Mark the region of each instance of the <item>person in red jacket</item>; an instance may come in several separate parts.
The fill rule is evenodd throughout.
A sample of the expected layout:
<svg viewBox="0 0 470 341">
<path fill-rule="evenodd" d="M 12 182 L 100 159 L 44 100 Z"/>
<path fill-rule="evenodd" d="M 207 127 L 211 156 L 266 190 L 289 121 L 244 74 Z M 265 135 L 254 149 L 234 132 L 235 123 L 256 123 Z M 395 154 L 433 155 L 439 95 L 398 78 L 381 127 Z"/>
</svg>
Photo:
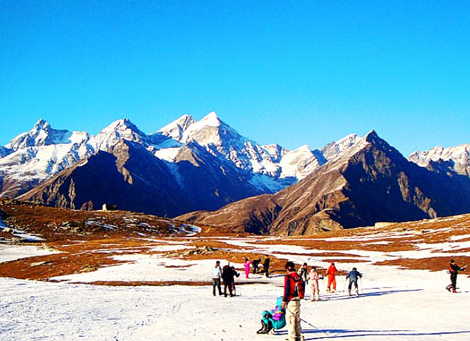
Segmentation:
<svg viewBox="0 0 470 341">
<path fill-rule="evenodd" d="M 332 287 L 332 292 L 336 292 L 336 280 L 335 278 L 336 276 L 339 272 L 335 266 L 335 262 L 331 262 L 331 264 L 327 271 L 328 281 L 326 292 L 330 292 L 331 285 Z"/>
<path fill-rule="evenodd" d="M 285 309 L 286 313 L 286 320 L 288 331 L 288 341 L 299 341 L 303 340 L 300 322 L 300 300 L 304 298 L 305 290 L 305 284 L 301 277 L 296 272 L 294 262 L 288 261 L 285 266 L 286 270 L 288 273 L 284 279 L 284 292 L 282 302 L 282 309 Z"/>
</svg>

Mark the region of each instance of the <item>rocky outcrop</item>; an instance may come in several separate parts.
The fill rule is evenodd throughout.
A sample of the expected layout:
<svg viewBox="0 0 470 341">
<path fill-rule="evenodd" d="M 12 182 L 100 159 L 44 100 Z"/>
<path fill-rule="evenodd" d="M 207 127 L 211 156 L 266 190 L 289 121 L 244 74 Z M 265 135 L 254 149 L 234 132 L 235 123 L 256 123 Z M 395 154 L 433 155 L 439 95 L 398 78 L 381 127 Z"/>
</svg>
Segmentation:
<svg viewBox="0 0 470 341">
<path fill-rule="evenodd" d="M 194 212 L 178 218 L 211 225 L 221 225 L 235 230 L 284 235 L 310 235 L 323 231 L 372 225 L 379 221 L 393 221 L 397 222 L 465 213 L 470 211 L 470 180 L 454 172 L 440 172 L 420 167 L 404 158 L 398 151 L 380 138 L 375 132 L 371 132 L 361 141 L 336 160 L 327 163 L 303 180 L 273 195 L 265 195 L 236 202 L 214 212 Z"/>
</svg>

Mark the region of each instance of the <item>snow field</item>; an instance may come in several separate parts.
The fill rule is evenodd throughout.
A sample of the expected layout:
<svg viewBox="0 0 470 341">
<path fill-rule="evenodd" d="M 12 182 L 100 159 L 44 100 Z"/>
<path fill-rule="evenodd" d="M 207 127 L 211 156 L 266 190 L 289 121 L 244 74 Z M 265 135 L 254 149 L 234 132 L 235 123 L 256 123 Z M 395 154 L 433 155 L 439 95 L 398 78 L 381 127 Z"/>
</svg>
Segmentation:
<svg viewBox="0 0 470 341">
<path fill-rule="evenodd" d="M 286 330 L 277 331 L 273 336 L 257 335 L 262 311 L 273 308 L 276 298 L 282 294 L 282 275 L 272 279 L 272 284 L 238 285 L 237 290 L 241 297 L 213 297 L 211 287 L 174 286 L 162 287 L 141 286 L 137 287 L 113 287 L 39 282 L 0 278 L 0 287 L 3 294 L 0 299 L 0 339 L 5 340 L 91 340 L 95 341 L 120 340 L 267 340 L 285 340 Z M 362 281 L 365 287 L 358 298 L 348 298 L 343 291 L 344 278 L 338 280 L 339 294 L 324 294 L 325 281 L 321 282 L 322 297 L 331 299 L 321 302 L 302 301 L 301 317 L 316 327 L 302 323 L 305 340 L 314 340 L 322 338 L 361 340 L 469 340 L 470 332 L 466 312 L 468 308 L 469 282 L 463 275 L 458 278 L 463 292 L 459 294 L 451 294 L 443 289 L 447 283 L 445 274 L 414 271 L 411 277 L 406 276 L 406 271 L 389 268 L 383 271 L 377 271 L 382 280 L 369 280 L 367 276 Z"/>
</svg>

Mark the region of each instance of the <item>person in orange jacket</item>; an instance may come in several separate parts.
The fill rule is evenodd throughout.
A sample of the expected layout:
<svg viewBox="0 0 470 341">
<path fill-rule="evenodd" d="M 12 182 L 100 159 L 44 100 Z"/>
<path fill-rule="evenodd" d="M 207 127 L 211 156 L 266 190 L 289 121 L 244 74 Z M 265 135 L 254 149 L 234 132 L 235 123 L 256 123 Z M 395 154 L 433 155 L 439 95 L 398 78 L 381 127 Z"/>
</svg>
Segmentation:
<svg viewBox="0 0 470 341">
<path fill-rule="evenodd" d="M 339 272 L 335 266 L 335 262 L 331 262 L 331 264 L 327 271 L 328 281 L 326 292 L 330 292 L 331 285 L 332 287 L 332 292 L 336 292 L 336 281 L 335 277 Z"/>
</svg>

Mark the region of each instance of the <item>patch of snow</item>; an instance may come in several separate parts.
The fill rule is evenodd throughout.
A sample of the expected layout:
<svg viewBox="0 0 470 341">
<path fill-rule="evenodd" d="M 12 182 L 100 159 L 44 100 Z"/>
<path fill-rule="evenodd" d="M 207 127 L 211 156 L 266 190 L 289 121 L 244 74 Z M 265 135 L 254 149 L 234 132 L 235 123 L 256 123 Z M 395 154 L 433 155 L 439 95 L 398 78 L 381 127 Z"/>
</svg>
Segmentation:
<svg viewBox="0 0 470 341">
<path fill-rule="evenodd" d="M 24 246 L 14 245 L 0 244 L 0 262 L 7 262 L 25 258 L 55 254 L 60 252 L 54 251 L 40 247 L 36 246 L 28 245 Z M 1 335 L 1 328 L 0 330 L 0 337 Z"/>
</svg>

